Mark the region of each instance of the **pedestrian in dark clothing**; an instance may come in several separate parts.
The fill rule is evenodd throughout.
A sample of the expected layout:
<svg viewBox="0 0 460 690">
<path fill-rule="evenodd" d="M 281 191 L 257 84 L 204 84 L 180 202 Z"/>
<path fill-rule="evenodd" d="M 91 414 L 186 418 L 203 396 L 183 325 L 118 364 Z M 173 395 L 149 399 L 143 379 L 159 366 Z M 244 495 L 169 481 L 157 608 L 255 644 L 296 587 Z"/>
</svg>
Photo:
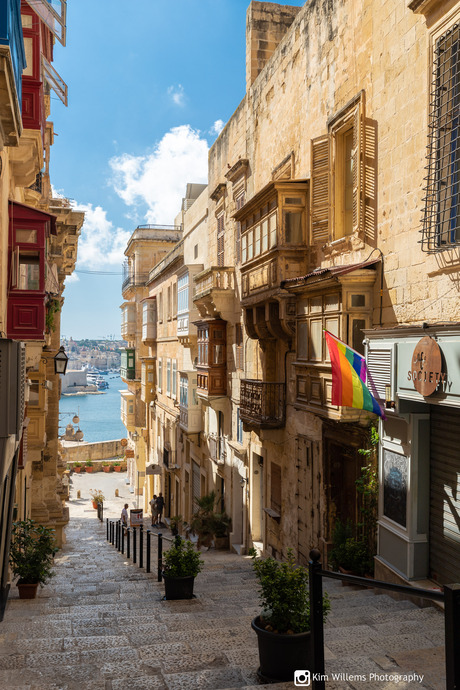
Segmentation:
<svg viewBox="0 0 460 690">
<path fill-rule="evenodd" d="M 162 515 L 164 507 L 164 499 L 161 492 L 160 492 L 157 499 L 157 524 L 160 524 L 162 521 Z"/>
</svg>

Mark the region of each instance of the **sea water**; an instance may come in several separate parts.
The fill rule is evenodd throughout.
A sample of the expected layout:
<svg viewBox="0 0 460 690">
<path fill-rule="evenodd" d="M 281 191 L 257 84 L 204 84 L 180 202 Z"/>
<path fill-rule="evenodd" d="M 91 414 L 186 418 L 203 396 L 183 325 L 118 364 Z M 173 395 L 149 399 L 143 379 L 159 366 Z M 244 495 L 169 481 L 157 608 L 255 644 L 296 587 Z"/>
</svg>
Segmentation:
<svg viewBox="0 0 460 690">
<path fill-rule="evenodd" d="M 120 390 L 126 389 L 126 385 L 119 376 L 110 373 L 102 377 L 109 383 L 109 388 L 96 394 L 71 395 L 61 396 L 60 403 L 60 425 L 59 435 L 64 434 L 66 425 L 72 422 L 72 418 L 76 413 L 80 419 L 79 424 L 73 424 L 75 429 L 79 426 L 84 433 L 83 442 L 96 442 L 120 439 L 126 437 L 127 431 L 120 419 L 121 401 Z"/>
</svg>

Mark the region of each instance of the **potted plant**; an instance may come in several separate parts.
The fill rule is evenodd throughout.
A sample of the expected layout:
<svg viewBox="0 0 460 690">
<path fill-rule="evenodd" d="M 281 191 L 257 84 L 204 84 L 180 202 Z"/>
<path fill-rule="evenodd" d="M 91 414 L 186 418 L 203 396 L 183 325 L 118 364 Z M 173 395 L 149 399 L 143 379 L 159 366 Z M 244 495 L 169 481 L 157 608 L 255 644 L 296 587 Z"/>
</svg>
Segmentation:
<svg viewBox="0 0 460 690">
<path fill-rule="evenodd" d="M 74 470 L 76 473 L 80 473 L 82 470 L 82 466 L 80 462 L 75 462 L 73 468 L 74 466 Z"/>
<path fill-rule="evenodd" d="M 104 472 L 110 472 L 111 470 L 111 463 L 106 461 L 102 462 L 102 468 Z"/>
<path fill-rule="evenodd" d="M 93 464 L 91 460 L 87 460 L 85 463 L 85 466 L 86 472 L 91 473 L 93 472 Z"/>
<path fill-rule="evenodd" d="M 372 572 L 373 559 L 366 541 L 353 537 L 353 528 L 350 522 L 344 524 L 339 520 L 337 520 L 333 534 L 333 546 L 328 556 L 328 563 L 334 570 L 338 570 L 344 574 L 364 576 Z"/>
<path fill-rule="evenodd" d="M 286 562 L 280 562 L 270 557 L 266 559 L 258 558 L 253 548 L 250 553 L 253 558 L 253 568 L 260 586 L 259 595 L 262 613 L 253 620 L 251 625 L 258 637 L 260 667 L 257 673 L 262 680 L 275 681 L 292 681 L 296 669 L 311 669 L 312 662 L 311 655 L 310 611 L 308 572 L 304 567 L 296 565 L 293 550 L 288 548 Z M 323 615 L 325 620 L 330 607 L 329 599 L 326 593 L 323 598 Z"/>
<path fill-rule="evenodd" d="M 182 516 L 180 515 L 175 515 L 170 518 L 170 528 L 172 532 L 173 536 L 177 536 L 179 533 L 180 526 L 183 520 Z"/>
<path fill-rule="evenodd" d="M 52 568 L 54 555 L 58 550 L 56 543 L 54 530 L 43 526 L 30 519 L 29 520 L 14 522 L 13 525 L 10 552 L 10 561 L 14 575 L 18 577 L 19 597 L 23 599 L 35 598 L 37 593 L 38 585 L 43 586 L 54 574 Z"/>
<path fill-rule="evenodd" d="M 90 490 L 90 492 L 92 499 L 93 509 L 97 509 L 99 503 L 104 503 L 102 502 L 106 499 L 105 498 L 101 490 L 93 489 L 95 490 Z"/>
<path fill-rule="evenodd" d="M 118 461 L 116 461 L 112 463 L 112 466 L 115 472 L 121 472 L 121 463 Z"/>
<path fill-rule="evenodd" d="M 210 547 L 213 543 L 216 548 L 228 548 L 229 536 L 229 531 L 231 520 L 229 516 L 224 512 L 222 513 L 214 512 L 214 508 L 216 503 L 216 495 L 213 490 L 209 494 L 195 499 L 198 505 L 198 510 L 193 514 L 190 526 L 190 531 L 198 535 L 198 545 Z"/>
<path fill-rule="evenodd" d="M 202 570 L 203 562 L 195 548 L 191 542 L 177 535 L 171 547 L 163 556 L 163 576 L 165 584 L 165 600 L 185 599 L 189 599 L 193 597 L 193 592 L 194 580 L 198 573 Z"/>
</svg>

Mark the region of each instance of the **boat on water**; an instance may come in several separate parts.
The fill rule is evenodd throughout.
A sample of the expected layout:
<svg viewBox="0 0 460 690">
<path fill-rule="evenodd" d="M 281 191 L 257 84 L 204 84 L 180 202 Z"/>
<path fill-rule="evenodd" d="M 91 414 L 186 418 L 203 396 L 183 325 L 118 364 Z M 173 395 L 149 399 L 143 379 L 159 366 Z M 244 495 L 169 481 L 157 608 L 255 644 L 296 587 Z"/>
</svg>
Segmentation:
<svg viewBox="0 0 460 690">
<path fill-rule="evenodd" d="M 87 380 L 89 384 L 93 384 L 97 386 L 98 390 L 106 390 L 109 386 L 108 382 L 98 373 L 87 373 Z"/>
</svg>

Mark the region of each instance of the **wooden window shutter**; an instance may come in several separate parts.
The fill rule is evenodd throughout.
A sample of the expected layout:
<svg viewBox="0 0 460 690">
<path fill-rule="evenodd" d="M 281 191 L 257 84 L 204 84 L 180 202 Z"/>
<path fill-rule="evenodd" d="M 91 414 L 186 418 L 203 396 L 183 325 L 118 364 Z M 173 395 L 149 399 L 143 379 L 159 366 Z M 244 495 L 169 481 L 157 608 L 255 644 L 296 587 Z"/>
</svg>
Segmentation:
<svg viewBox="0 0 460 690">
<path fill-rule="evenodd" d="M 217 218 L 217 265 L 221 267 L 225 266 L 224 255 L 224 218 L 223 214 Z"/>
<path fill-rule="evenodd" d="M 363 191 L 364 199 L 364 220 L 363 218 L 365 240 L 371 244 L 375 242 L 376 236 L 377 210 L 377 198 L 376 194 L 377 184 L 377 138 L 376 125 L 375 121 L 366 118 L 364 122 L 363 129 L 365 135 L 364 140 L 365 151 L 363 157 L 364 187 Z"/>
<path fill-rule="evenodd" d="M 353 176 L 353 232 L 360 232 L 362 229 L 364 192 L 363 188 L 363 173 L 362 169 L 363 165 L 363 126 L 361 101 L 353 112 L 353 149 L 352 154 Z"/>
<path fill-rule="evenodd" d="M 236 263 L 241 263 L 241 222 L 237 222 L 236 224 L 235 245 L 235 249 Z M 242 208 L 245 202 L 245 195 L 243 192 L 236 200 L 236 209 L 238 210 Z"/>
<path fill-rule="evenodd" d="M 322 242 L 323 243 L 327 242 L 329 238 L 329 169 L 330 165 L 329 142 L 329 138 L 327 135 L 311 140 L 311 167 L 310 200 L 310 213 L 311 239 L 312 243 Z"/>
<path fill-rule="evenodd" d="M 243 329 L 241 324 L 235 324 L 235 342 L 236 346 L 235 357 L 235 368 L 242 370 L 244 369 L 244 362 L 243 339 Z"/>
</svg>

